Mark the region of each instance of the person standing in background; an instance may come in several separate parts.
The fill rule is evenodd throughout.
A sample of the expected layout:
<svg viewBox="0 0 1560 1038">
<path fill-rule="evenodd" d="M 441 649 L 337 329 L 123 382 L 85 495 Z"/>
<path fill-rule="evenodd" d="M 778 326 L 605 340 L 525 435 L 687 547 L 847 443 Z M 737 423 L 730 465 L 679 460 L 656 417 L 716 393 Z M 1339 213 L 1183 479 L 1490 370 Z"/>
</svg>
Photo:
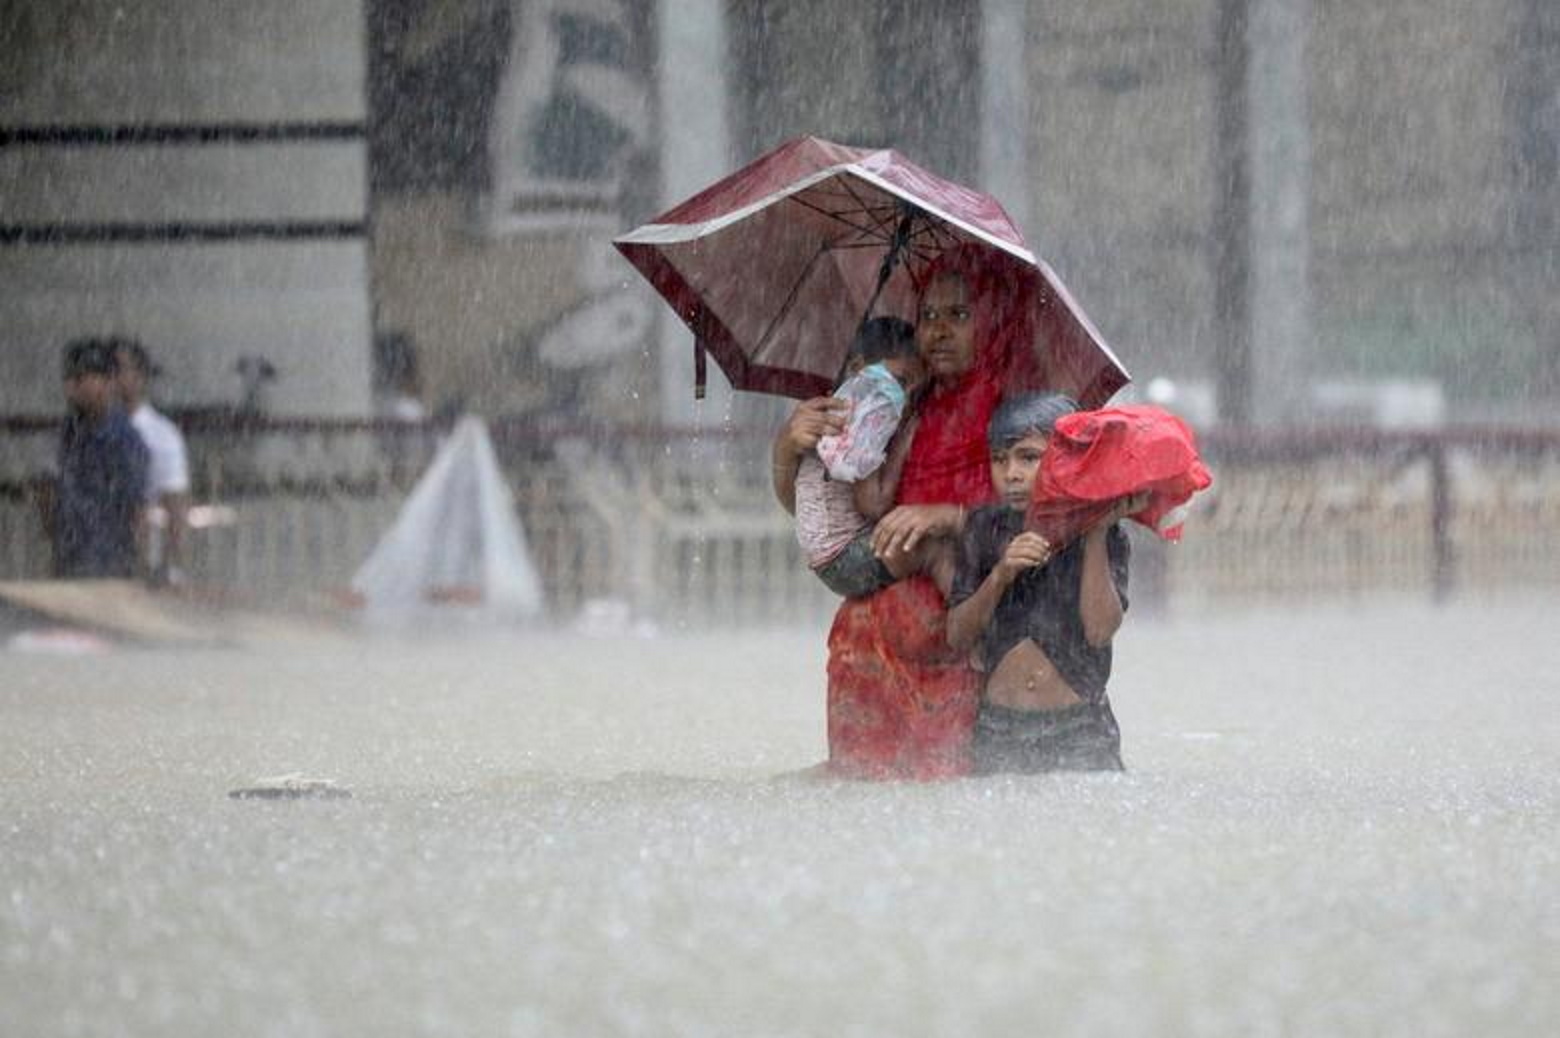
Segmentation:
<svg viewBox="0 0 1560 1038">
<path fill-rule="evenodd" d="M 150 453 L 145 492 L 145 507 L 138 532 L 142 560 L 153 584 L 176 585 L 183 582 L 183 550 L 186 537 L 190 484 L 186 442 L 177 426 L 148 402 L 149 381 L 161 373 L 142 344 L 134 339 L 113 339 L 118 367 L 118 389 L 130 422 Z"/>
<path fill-rule="evenodd" d="M 89 338 L 66 343 L 63 368 L 65 394 L 70 407 L 61 435 L 58 489 L 49 515 L 57 576 L 67 579 L 132 577 L 138 568 L 137 532 L 144 505 L 149 459 L 148 450 L 121 407 L 116 350 L 112 340 Z"/>
</svg>

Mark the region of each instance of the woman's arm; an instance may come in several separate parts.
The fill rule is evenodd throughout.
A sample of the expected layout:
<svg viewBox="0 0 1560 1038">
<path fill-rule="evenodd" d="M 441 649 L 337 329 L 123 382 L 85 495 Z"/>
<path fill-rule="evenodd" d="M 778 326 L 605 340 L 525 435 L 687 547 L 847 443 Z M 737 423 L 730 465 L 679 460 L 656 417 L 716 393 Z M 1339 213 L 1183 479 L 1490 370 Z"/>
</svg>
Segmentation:
<svg viewBox="0 0 1560 1038">
<path fill-rule="evenodd" d="M 777 500 L 786 511 L 795 514 L 795 480 L 801 459 L 809 451 L 815 448 L 819 439 L 826 435 L 836 435 L 843 430 L 850 404 L 833 397 L 817 397 L 799 403 L 777 433 L 771 447 L 772 487 Z"/>
<path fill-rule="evenodd" d="M 1045 564 L 1051 556 L 1051 547 L 1040 535 L 1025 531 L 1014 537 L 1005 548 L 1003 557 L 984 579 L 973 595 L 951 608 L 947 616 L 946 638 L 950 646 L 957 651 L 966 651 L 974 645 L 988 625 L 1001 599 L 1021 572 Z"/>
<path fill-rule="evenodd" d="M 1084 535 L 1080 598 L 1080 611 L 1085 637 L 1090 646 L 1098 648 L 1111 640 L 1123 621 L 1124 609 L 1112 578 L 1108 547 L 1108 534 L 1111 526 L 1125 516 L 1142 509 L 1146 504 L 1146 495 L 1135 495 L 1124 499 Z"/>
<path fill-rule="evenodd" d="M 929 537 L 958 535 L 963 529 L 966 513 L 962 506 L 951 504 L 917 504 L 896 506 L 879 520 L 873 531 L 872 547 L 876 555 L 883 559 L 901 552 L 906 553 L 913 552 L 922 539 Z"/>
</svg>

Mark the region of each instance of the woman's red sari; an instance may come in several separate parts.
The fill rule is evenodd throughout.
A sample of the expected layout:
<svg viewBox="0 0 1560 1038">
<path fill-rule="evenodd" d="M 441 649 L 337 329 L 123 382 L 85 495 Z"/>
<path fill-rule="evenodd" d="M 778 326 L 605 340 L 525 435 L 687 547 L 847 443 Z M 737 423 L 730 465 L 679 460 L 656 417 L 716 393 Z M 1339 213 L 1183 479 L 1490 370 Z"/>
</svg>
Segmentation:
<svg viewBox="0 0 1560 1038">
<path fill-rule="evenodd" d="M 965 774 L 979 693 L 979 676 L 963 654 L 946 644 L 946 605 L 928 577 L 912 577 L 867 598 L 844 600 L 837 613 L 828 638 L 828 732 L 830 769 L 854 777 L 932 779 Z M 986 441 L 988 419 L 1008 386 L 1033 382 L 1031 371 L 1019 367 L 1029 362 L 1030 330 L 1025 311 L 979 259 L 979 251 L 968 247 L 942 254 L 925 284 L 948 271 L 963 275 L 974 319 L 975 363 L 954 385 L 938 385 L 918 407 L 918 421 L 897 493 L 897 503 L 980 505 L 993 497 Z"/>
</svg>

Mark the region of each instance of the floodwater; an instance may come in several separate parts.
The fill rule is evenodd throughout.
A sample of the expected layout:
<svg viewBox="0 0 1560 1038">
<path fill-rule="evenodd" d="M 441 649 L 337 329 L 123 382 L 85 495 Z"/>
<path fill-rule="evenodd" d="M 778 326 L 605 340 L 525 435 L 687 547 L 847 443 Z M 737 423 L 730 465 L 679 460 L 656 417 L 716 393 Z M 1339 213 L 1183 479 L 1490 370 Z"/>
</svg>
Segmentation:
<svg viewBox="0 0 1560 1038">
<path fill-rule="evenodd" d="M 0 1035 L 1366 1035 L 1548 1034 L 1560 1018 L 1560 654 L 1550 598 L 1444 606 L 1398 600 L 1128 619 L 1113 684 L 1129 773 L 883 785 L 826 782 L 795 774 L 823 755 L 823 631 L 617 639 L 559 634 L 406 643 L 299 641 L 270 650 L 124 650 L 80 658 L 0 652 Z M 351 799 L 241 802 L 229 790 L 290 771 L 336 780 Z"/>
</svg>

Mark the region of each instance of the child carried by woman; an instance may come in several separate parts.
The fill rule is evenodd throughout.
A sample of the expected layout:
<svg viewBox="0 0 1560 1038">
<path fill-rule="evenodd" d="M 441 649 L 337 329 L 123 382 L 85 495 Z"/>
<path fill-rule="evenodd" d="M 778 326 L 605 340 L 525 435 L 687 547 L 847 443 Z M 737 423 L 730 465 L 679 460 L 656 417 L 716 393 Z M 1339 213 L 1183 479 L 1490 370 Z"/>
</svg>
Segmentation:
<svg viewBox="0 0 1560 1038">
<path fill-rule="evenodd" d="M 919 550 L 879 559 L 871 546 L 874 522 L 892 507 L 910 436 L 901 427 L 911 397 L 927 380 L 927 371 L 918 351 L 913 325 L 896 317 L 878 317 L 865 322 L 850 347 L 844 380 L 833 395 L 852 405 L 844 430 L 824 437 L 801 461 L 795 479 L 796 532 L 809 566 L 832 591 L 849 598 L 866 596 L 914 572 L 927 571 L 945 592 L 951 577 L 952 545 L 928 539 Z"/>
</svg>

